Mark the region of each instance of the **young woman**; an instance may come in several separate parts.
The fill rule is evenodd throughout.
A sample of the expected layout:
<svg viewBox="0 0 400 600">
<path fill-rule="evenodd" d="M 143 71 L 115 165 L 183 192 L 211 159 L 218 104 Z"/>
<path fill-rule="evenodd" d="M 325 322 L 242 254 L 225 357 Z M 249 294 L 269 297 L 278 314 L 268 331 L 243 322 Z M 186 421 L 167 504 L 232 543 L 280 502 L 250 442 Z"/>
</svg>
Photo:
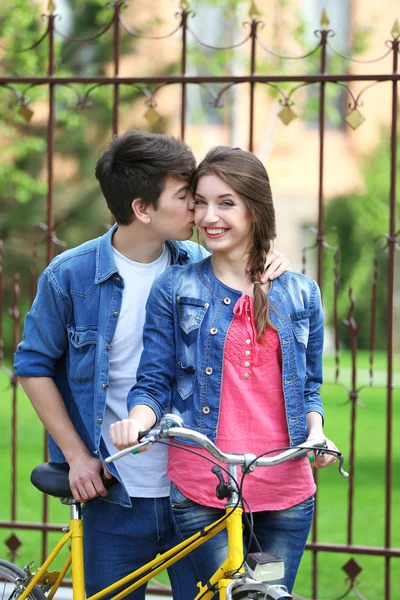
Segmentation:
<svg viewBox="0 0 400 600">
<path fill-rule="evenodd" d="M 193 182 L 195 222 L 212 253 L 211 257 L 186 267 L 172 267 L 155 282 L 148 301 L 143 350 L 136 383 L 128 397 L 129 418 L 112 426 L 111 437 L 119 449 L 136 443 L 137 431 L 151 427 L 172 402 L 172 410 L 183 418 L 184 424 L 203 432 L 224 451 L 249 452 L 258 455 L 272 449 L 302 443 L 308 438 L 323 437 L 323 411 L 319 390 L 322 380 L 323 316 L 318 285 L 303 275 L 287 272 L 269 284 L 260 283 L 266 256 L 275 237 L 275 215 L 268 175 L 262 163 L 252 154 L 236 148 L 216 147 L 208 153 L 197 169 Z M 245 478 L 244 497 L 253 513 L 255 533 L 262 550 L 283 557 L 285 565 L 284 583 L 291 592 L 312 521 L 315 487 L 308 458 L 304 457 L 270 468 L 259 468 Z M 216 476 L 210 471 L 210 463 L 181 447 L 169 449 L 169 475 L 172 482 L 171 500 L 177 528 L 185 538 L 219 517 L 224 503 L 215 498 Z M 207 579 L 226 554 L 225 531 L 195 551 L 195 565 L 199 579 Z M 316 457 L 314 465 L 321 468 L 334 460 L 326 455 Z M 254 540 L 248 540 L 253 551 Z"/>
</svg>

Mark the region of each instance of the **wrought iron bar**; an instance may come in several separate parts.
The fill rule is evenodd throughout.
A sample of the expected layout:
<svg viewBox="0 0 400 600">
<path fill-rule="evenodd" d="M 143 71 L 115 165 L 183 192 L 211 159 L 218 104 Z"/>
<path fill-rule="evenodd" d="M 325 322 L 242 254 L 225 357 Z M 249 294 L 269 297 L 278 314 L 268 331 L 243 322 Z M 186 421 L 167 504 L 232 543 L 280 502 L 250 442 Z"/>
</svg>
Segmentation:
<svg viewBox="0 0 400 600">
<path fill-rule="evenodd" d="M 388 249 L 389 254 L 388 269 L 387 323 L 387 394 L 386 417 L 386 464 L 385 483 L 386 487 L 385 498 L 385 546 L 389 547 L 391 543 L 392 489 L 392 429 L 393 407 L 393 359 L 394 305 L 395 249 L 396 239 L 396 185 L 397 151 L 398 103 L 398 87 L 397 82 L 393 80 L 392 89 L 392 107 L 390 144 L 391 152 L 390 175 L 389 226 Z M 385 560 L 385 597 L 390 599 L 391 587 L 391 579 L 390 560 L 387 556 Z M 398 73 L 398 58 L 400 45 L 399 36 L 393 39 L 393 72 Z"/>
<path fill-rule="evenodd" d="M 250 87 L 249 126 L 249 151 L 252 152 L 254 151 L 254 126 L 255 92 L 255 82 L 250 82 Z M 257 32 L 258 22 L 257 18 L 254 18 L 251 23 L 251 34 L 250 32 L 251 44 L 250 69 L 250 75 L 253 76 L 256 70 L 256 38 Z"/>
<path fill-rule="evenodd" d="M 146 77 L 136 77 L 132 76 L 126 77 L 104 76 L 36 76 L 32 77 L 0 76 L 0 85 L 23 84 L 32 84 L 36 85 L 53 83 L 60 84 L 86 83 L 91 84 L 111 84 L 118 83 L 123 84 L 146 83 L 178 83 L 194 84 L 199 83 L 242 83 L 297 82 L 301 83 L 305 82 L 316 83 L 363 81 L 370 81 L 385 82 L 389 81 L 396 82 L 400 80 L 400 74 L 396 72 L 385 74 L 358 74 L 354 73 L 334 74 L 323 73 L 310 75 L 299 75 L 295 74 L 289 75 L 232 75 L 226 76 L 198 75 L 194 76 L 188 75 L 173 75 Z"/>
<path fill-rule="evenodd" d="M 113 93 L 113 134 L 116 135 L 119 129 L 119 83 L 118 83 L 120 63 L 120 13 L 122 2 L 118 0 L 114 3 L 113 36 L 114 68 L 114 77 L 117 79 L 114 84 Z"/>
<path fill-rule="evenodd" d="M 181 12 L 182 43 L 181 52 L 181 75 L 186 78 L 187 62 L 187 38 L 188 20 L 188 16 L 190 12 L 184 7 Z M 182 140 L 185 140 L 186 126 L 186 102 L 187 98 L 186 89 L 186 85 L 183 80 L 181 87 L 181 130 L 180 134 Z"/>
<path fill-rule="evenodd" d="M 11 450 L 12 477 L 11 496 L 11 520 L 17 520 L 17 386 L 18 384 L 16 376 L 11 376 L 12 396 L 12 436 L 11 441 L 12 445 Z M 20 277 L 17 273 L 14 278 L 12 307 L 8 310 L 13 322 L 13 350 L 15 351 L 19 342 L 20 320 L 19 299 L 20 301 Z"/>
</svg>

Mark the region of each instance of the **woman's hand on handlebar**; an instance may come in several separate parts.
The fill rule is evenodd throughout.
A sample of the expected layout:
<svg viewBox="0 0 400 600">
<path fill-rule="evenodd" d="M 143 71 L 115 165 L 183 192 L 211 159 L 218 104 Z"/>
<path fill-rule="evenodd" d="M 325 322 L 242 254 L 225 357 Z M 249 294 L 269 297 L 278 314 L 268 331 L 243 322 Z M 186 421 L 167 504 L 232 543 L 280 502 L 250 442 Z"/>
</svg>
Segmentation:
<svg viewBox="0 0 400 600">
<path fill-rule="evenodd" d="M 315 459 L 311 461 L 314 468 L 323 468 L 333 463 L 337 460 L 336 456 L 322 450 L 320 451 L 318 450 L 308 454 Z M 334 443 L 330 439 L 325 438 L 327 450 L 333 450 L 338 451 L 338 449 Z M 309 436 L 308 440 L 309 439 L 316 436 Z"/>
<path fill-rule="evenodd" d="M 130 411 L 129 418 L 111 424 L 110 429 L 110 433 L 111 441 L 118 450 L 122 450 L 135 445 L 139 442 L 139 433 L 149 429 L 153 426 L 156 420 L 155 414 L 151 408 L 145 405 L 137 405 Z"/>
<path fill-rule="evenodd" d="M 120 450 L 136 445 L 138 442 L 138 434 L 143 429 L 137 419 L 129 418 L 111 424 L 110 429 L 110 434 L 111 440 L 115 447 Z"/>
</svg>

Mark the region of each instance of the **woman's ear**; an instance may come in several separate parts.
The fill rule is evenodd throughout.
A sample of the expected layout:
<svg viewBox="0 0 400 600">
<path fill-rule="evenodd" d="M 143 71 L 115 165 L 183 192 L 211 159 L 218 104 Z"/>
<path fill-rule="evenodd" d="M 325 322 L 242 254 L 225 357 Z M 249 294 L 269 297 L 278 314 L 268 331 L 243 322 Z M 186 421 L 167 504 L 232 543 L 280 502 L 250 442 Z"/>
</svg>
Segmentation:
<svg viewBox="0 0 400 600">
<path fill-rule="evenodd" d="M 148 209 L 149 206 L 143 202 L 142 198 L 137 198 L 133 200 L 131 205 L 132 211 L 136 219 L 140 221 L 145 224 L 149 224 L 151 222 L 151 218 Z"/>
</svg>

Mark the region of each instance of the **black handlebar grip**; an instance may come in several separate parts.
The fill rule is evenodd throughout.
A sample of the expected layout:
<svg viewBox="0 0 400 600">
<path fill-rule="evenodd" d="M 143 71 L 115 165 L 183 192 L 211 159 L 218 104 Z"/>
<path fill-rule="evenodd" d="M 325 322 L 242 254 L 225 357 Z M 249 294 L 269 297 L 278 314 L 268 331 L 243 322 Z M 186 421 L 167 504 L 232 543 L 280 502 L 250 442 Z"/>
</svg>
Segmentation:
<svg viewBox="0 0 400 600">
<path fill-rule="evenodd" d="M 151 429 L 147 429 L 149 430 L 145 430 L 138 433 L 138 439 L 139 443 L 146 435 L 148 435 Z"/>
</svg>

